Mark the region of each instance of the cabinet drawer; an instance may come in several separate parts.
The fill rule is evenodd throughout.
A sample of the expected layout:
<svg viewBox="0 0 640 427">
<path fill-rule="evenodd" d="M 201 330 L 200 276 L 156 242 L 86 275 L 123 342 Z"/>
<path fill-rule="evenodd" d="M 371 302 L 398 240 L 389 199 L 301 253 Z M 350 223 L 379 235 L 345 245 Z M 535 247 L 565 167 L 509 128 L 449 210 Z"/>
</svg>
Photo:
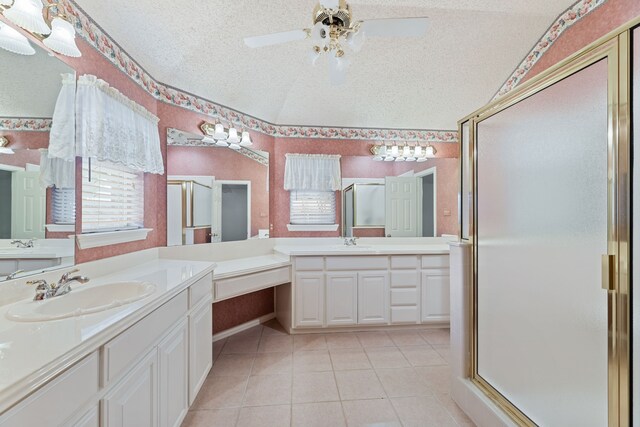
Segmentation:
<svg viewBox="0 0 640 427">
<path fill-rule="evenodd" d="M 250 274 L 242 276 L 214 281 L 215 297 L 215 302 L 232 297 L 249 293 L 259 290 L 290 282 L 291 280 L 289 267 L 282 267 L 276 269 Z"/>
<path fill-rule="evenodd" d="M 213 289 L 212 274 L 209 274 L 204 277 L 189 287 L 189 308 L 195 307 L 199 302 L 208 297 L 213 299 Z"/>
<path fill-rule="evenodd" d="M 384 256 L 350 256 L 346 257 L 336 256 L 326 258 L 326 268 L 328 271 L 351 270 L 386 270 L 388 267 L 388 257 Z"/>
<path fill-rule="evenodd" d="M 403 306 L 399 307 L 391 307 L 391 324 L 408 323 L 418 323 L 418 311 L 417 306 Z"/>
<path fill-rule="evenodd" d="M 418 296 L 417 289 L 391 289 L 391 305 L 396 306 L 417 305 L 418 301 Z"/>
<path fill-rule="evenodd" d="M 391 256 L 391 269 L 417 269 L 419 265 L 418 256 Z"/>
<path fill-rule="evenodd" d="M 13 427 L 54 426 L 62 425 L 64 421 L 70 417 L 99 391 L 99 359 L 96 351 L 65 372 L 14 408 L 0 416 L 0 426 Z"/>
<path fill-rule="evenodd" d="M 103 375 L 102 380 L 104 385 L 116 378 L 125 371 L 148 350 L 161 335 L 187 314 L 188 306 L 187 289 L 134 325 L 102 347 L 103 367 Z"/>
<path fill-rule="evenodd" d="M 298 271 L 322 271 L 324 268 L 324 257 L 295 257 L 295 269 Z"/>
<path fill-rule="evenodd" d="M 449 255 L 426 255 L 422 257 L 422 268 L 449 268 Z"/>
<path fill-rule="evenodd" d="M 391 271 L 391 288 L 417 288 L 419 281 L 419 275 L 418 271 L 414 270 L 409 270 L 405 271 Z"/>
</svg>

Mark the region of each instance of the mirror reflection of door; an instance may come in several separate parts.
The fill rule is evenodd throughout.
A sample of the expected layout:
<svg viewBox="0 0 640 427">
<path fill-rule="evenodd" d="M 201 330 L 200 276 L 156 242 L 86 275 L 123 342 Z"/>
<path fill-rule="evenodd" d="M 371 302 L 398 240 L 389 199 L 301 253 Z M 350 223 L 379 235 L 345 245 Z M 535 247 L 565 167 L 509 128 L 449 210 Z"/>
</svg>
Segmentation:
<svg viewBox="0 0 640 427">
<path fill-rule="evenodd" d="M 221 237 L 222 242 L 245 240 L 249 238 L 250 230 L 250 183 L 235 182 L 225 183 L 224 180 L 221 184 L 221 201 L 220 205 Z"/>
<path fill-rule="evenodd" d="M 16 171 L 11 174 L 12 187 L 11 194 L 11 238 L 16 239 L 43 239 L 45 235 L 46 190 L 40 185 L 39 179 L 40 175 L 40 171 Z"/>
<path fill-rule="evenodd" d="M 422 215 L 421 237 L 436 237 L 437 235 L 436 182 L 436 168 L 431 168 L 417 175 L 421 181 L 422 195 L 421 193 L 422 202 L 417 209 L 421 209 Z"/>
</svg>

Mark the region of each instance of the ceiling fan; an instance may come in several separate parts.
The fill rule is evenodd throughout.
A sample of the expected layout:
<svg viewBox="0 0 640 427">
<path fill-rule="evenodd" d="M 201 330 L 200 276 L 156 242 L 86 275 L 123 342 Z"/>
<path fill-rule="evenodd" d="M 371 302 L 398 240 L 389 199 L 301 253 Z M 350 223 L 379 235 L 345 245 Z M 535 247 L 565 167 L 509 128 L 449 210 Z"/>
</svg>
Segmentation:
<svg viewBox="0 0 640 427">
<path fill-rule="evenodd" d="M 259 36 L 243 38 L 245 43 L 248 47 L 257 48 L 285 43 L 310 38 L 313 42 L 310 58 L 314 66 L 321 54 L 327 54 L 329 61 L 329 70 L 331 82 L 336 85 L 342 84 L 346 79 L 346 69 L 349 63 L 345 48 L 349 48 L 352 52 L 359 52 L 368 37 L 421 37 L 426 33 L 428 22 L 428 17 L 380 19 L 357 21 L 353 19 L 350 5 L 344 0 L 321 0 L 313 10 L 313 28 L 307 29 L 288 31 Z"/>
</svg>

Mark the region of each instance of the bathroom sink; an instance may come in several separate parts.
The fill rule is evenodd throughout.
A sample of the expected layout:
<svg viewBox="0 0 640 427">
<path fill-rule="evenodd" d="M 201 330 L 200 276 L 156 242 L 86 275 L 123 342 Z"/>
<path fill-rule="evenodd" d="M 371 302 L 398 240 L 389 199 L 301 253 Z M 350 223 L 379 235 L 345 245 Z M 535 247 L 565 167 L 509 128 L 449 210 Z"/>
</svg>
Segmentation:
<svg viewBox="0 0 640 427">
<path fill-rule="evenodd" d="M 144 298 L 152 294 L 156 288 L 154 284 L 146 282 L 132 281 L 128 282 L 117 282 L 83 289 L 78 287 L 66 295 L 55 297 L 42 301 L 25 301 L 17 303 L 7 311 L 6 316 L 9 320 L 21 322 L 35 322 L 55 320 L 99 312 L 134 302 Z"/>
<path fill-rule="evenodd" d="M 330 249 L 333 250 L 356 251 L 354 250 L 367 250 L 372 249 L 372 245 L 360 245 L 358 244 L 356 245 L 349 246 L 345 245 L 339 245 L 331 246 Z"/>
</svg>

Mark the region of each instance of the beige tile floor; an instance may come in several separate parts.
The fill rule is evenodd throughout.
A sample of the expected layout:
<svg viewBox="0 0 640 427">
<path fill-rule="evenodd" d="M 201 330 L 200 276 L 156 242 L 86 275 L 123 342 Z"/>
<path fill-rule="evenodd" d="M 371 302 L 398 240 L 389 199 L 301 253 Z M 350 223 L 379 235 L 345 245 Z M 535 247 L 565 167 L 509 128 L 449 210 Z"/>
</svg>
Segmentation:
<svg viewBox="0 0 640 427">
<path fill-rule="evenodd" d="M 182 427 L 276 427 L 285 426 L 306 427 L 377 426 L 471 427 L 475 426 L 449 397 L 449 329 L 411 330 L 376 332 L 316 334 L 288 336 L 277 322 L 273 321 L 214 343 L 214 366 Z"/>
</svg>

